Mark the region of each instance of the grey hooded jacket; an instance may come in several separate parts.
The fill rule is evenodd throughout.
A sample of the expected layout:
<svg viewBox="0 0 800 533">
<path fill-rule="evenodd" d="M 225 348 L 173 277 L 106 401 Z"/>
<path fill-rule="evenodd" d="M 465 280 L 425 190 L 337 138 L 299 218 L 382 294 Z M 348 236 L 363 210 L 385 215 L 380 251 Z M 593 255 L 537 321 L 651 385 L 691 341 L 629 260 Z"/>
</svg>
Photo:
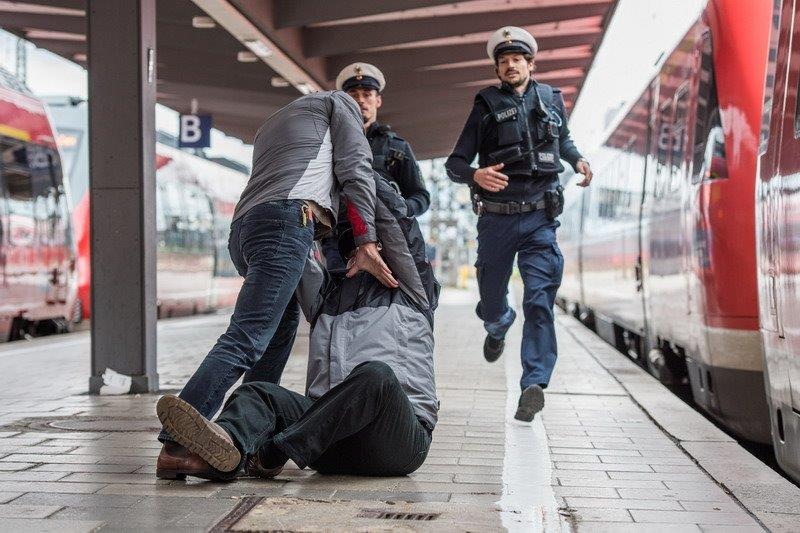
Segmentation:
<svg viewBox="0 0 800 533">
<path fill-rule="evenodd" d="M 314 258 L 307 262 L 297 293 L 303 312 L 311 323 L 309 358 L 307 373 L 307 395 L 315 400 L 343 381 L 358 364 L 369 361 L 383 361 L 392 368 L 412 404 L 416 414 L 431 430 L 436 425 L 438 409 L 434 371 L 433 313 L 438 303 L 439 286 L 425 255 L 425 244 L 415 218 L 408 217 L 404 200 L 386 180 L 376 174 L 377 191 L 376 222 L 378 237 L 384 246 L 383 257 L 400 283 L 400 289 L 391 289 L 384 286 L 368 273 L 362 272 L 349 279 L 342 272 L 326 272 Z"/>
<path fill-rule="evenodd" d="M 271 115 L 257 132 L 254 143 L 252 174 L 234 211 L 233 220 L 238 219 L 254 206 L 269 201 L 292 199 L 311 200 L 332 214 L 335 220 L 338 215 L 340 189 L 346 200 L 347 217 L 353 224 L 357 244 L 375 241 L 374 214 L 375 192 L 372 170 L 372 152 L 364 134 L 362 117 L 355 101 L 343 91 L 315 92 L 299 98 Z"/>
</svg>

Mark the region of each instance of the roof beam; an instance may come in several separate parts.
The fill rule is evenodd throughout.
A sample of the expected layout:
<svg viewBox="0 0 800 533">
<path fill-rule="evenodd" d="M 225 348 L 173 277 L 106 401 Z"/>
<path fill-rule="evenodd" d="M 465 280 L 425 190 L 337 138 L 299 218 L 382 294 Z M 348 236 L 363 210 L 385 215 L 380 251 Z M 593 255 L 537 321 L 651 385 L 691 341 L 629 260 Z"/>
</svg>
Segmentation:
<svg viewBox="0 0 800 533">
<path fill-rule="evenodd" d="M 36 29 L 49 31 L 82 34 L 86 34 L 86 17 L 58 15 L 49 15 L 25 13 L 4 12 L 0 18 L 0 27 L 16 28 L 23 30 L 27 30 Z"/>
<path fill-rule="evenodd" d="M 428 47 L 417 47 L 392 50 L 345 54 L 329 58 L 327 74 L 329 79 L 335 79 L 341 69 L 354 62 L 364 62 L 376 65 L 386 74 L 396 72 L 406 72 L 415 68 L 482 59 L 486 58 L 486 44 L 482 42 Z M 600 35 L 599 29 L 577 33 L 564 34 L 542 37 L 537 39 L 539 50 L 552 50 L 576 46 L 593 45 Z"/>
<path fill-rule="evenodd" d="M 451 85 L 473 82 L 477 80 L 494 78 L 494 67 L 488 66 L 476 66 L 420 71 L 412 71 L 396 77 L 387 85 L 392 92 L 399 90 L 430 86 Z M 541 74 L 550 71 L 584 67 L 587 62 L 587 58 L 540 59 L 536 64 L 537 74 Z"/>
<path fill-rule="evenodd" d="M 398 21 L 387 21 L 355 23 L 330 26 L 305 28 L 304 32 L 305 56 L 326 56 L 346 53 L 371 48 L 486 31 L 486 28 L 499 27 L 507 23 L 512 12 L 515 25 L 526 26 L 603 15 L 608 11 L 611 2 L 589 4 L 572 4 L 525 9 L 510 11 L 475 13 L 442 17 L 417 18 Z"/>
<path fill-rule="evenodd" d="M 317 23 L 406 10 L 428 7 L 453 3 L 453 0 L 373 0 L 369 2 L 348 0 L 327 0 L 323 2 L 316 2 L 312 9 L 304 2 L 293 0 L 275 0 L 274 4 L 275 16 L 277 27 L 282 28 L 293 26 L 303 26 Z"/>
</svg>

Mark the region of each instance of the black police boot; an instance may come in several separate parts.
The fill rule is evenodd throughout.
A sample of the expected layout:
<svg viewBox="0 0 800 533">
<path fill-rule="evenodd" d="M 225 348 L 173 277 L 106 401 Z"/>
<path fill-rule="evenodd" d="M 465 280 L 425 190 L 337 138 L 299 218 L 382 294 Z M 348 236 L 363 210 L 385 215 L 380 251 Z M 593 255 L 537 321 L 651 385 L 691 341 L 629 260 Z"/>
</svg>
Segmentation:
<svg viewBox="0 0 800 533">
<path fill-rule="evenodd" d="M 484 357 L 489 362 L 494 362 L 500 357 L 503 352 L 505 345 L 504 339 L 499 339 L 495 338 L 490 335 L 487 335 L 484 343 L 483 350 Z"/>
<path fill-rule="evenodd" d="M 545 402 L 544 392 L 541 386 L 537 385 L 532 385 L 525 388 L 521 394 L 519 401 L 517 410 L 514 419 L 526 422 L 531 422 L 534 418 L 535 414 L 539 412 L 543 409 Z"/>
</svg>

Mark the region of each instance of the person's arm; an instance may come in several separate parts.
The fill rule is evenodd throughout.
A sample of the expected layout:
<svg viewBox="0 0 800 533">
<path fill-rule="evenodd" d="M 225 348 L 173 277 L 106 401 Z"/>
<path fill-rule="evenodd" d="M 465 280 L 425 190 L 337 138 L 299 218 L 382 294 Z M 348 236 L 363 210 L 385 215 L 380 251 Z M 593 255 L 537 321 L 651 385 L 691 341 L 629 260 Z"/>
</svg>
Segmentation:
<svg viewBox="0 0 800 533">
<path fill-rule="evenodd" d="M 476 103 L 472 109 L 451 154 L 446 161 L 445 166 L 449 179 L 455 182 L 470 185 L 474 183 L 473 178 L 477 169 L 471 166 L 471 164 L 480 149 L 480 143 L 479 132 L 483 113 Z"/>
<path fill-rule="evenodd" d="M 493 192 L 497 192 L 505 188 L 508 183 L 508 177 L 499 171 L 504 167 L 503 163 L 475 169 L 470 164 L 474 159 L 480 148 L 482 123 L 488 111 L 484 104 L 475 103 L 459 138 L 445 165 L 448 176 L 452 181 L 469 185 L 476 185 L 485 190 Z"/>
<path fill-rule="evenodd" d="M 332 106 L 330 124 L 331 141 L 333 146 L 333 161 L 334 173 L 341 187 L 344 198 L 345 214 L 352 226 L 354 239 L 357 246 L 356 254 L 348 265 L 349 269 L 347 276 L 352 277 L 360 271 L 369 272 L 387 287 L 396 288 L 398 284 L 390 270 L 381 257 L 378 249 L 375 222 L 376 193 L 372 167 L 372 152 L 363 130 L 361 114 L 355 101 L 344 92 L 336 91 L 331 94 Z"/>
<path fill-rule="evenodd" d="M 568 119 L 561 92 L 555 90 L 554 95 L 555 104 L 562 121 L 559 138 L 560 156 L 562 159 L 568 161 L 576 172 L 584 175 L 584 178 L 578 185 L 582 187 L 588 186 L 592 180 L 593 174 L 588 161 L 581 155 L 572 138 L 568 126 Z"/>
<path fill-rule="evenodd" d="M 417 216 L 421 215 L 428 210 L 430 203 L 430 195 L 425 185 L 417 162 L 413 152 L 409 144 L 405 142 L 405 154 L 400 167 L 397 180 L 403 197 L 405 198 L 409 216 Z"/>
<path fill-rule="evenodd" d="M 372 152 L 363 131 L 362 120 L 357 105 L 354 100 L 345 93 L 338 91 L 331 93 L 332 109 L 330 123 L 331 140 L 333 148 L 333 162 L 334 172 L 346 201 L 345 215 L 353 226 L 355 240 L 357 245 L 376 241 L 375 224 L 374 220 L 376 195 L 374 180 L 372 174 Z"/>
</svg>

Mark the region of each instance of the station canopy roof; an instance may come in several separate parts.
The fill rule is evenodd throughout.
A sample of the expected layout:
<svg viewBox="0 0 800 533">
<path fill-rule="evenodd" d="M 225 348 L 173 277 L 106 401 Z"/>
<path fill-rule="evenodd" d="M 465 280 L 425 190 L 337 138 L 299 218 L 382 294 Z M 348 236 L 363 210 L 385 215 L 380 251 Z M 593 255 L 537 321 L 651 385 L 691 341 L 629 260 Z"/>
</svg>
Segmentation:
<svg viewBox="0 0 800 533">
<path fill-rule="evenodd" d="M 378 118 L 411 142 L 419 159 L 448 155 L 463 125 L 475 94 L 482 87 L 496 83 L 493 66 L 486 54 L 485 44 L 491 32 L 504 25 L 523 26 L 539 41 L 536 79 L 562 88 L 568 107 L 574 104 L 616 4 L 616 0 L 476 0 L 460 2 L 425 0 L 157 0 L 157 98 L 160 103 L 186 113 L 195 97 L 201 112 L 212 114 L 215 127 L 248 143 L 267 115 L 306 91 L 331 88 L 340 69 L 356 60 L 374 64 L 386 74 L 387 84 Z M 0 27 L 79 64 L 87 64 L 85 0 L 0 0 Z"/>
</svg>

